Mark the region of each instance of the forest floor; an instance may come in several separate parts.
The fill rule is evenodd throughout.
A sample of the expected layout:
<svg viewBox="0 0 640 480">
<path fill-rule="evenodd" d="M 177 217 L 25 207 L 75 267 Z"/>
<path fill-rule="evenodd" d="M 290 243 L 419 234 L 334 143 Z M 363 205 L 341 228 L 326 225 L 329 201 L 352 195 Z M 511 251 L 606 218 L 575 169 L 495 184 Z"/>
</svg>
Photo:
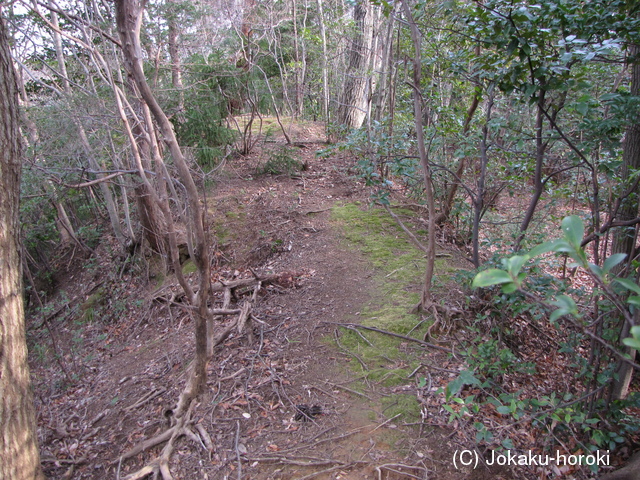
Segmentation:
<svg viewBox="0 0 640 480">
<path fill-rule="evenodd" d="M 390 254 L 397 259 L 412 248 L 383 210 L 376 212 L 379 222 L 363 235 L 357 211 L 371 213 L 368 191 L 353 174 L 351 161 L 335 154 L 320 159 L 315 152 L 324 147 L 318 127 L 310 126 L 294 135 L 299 144 L 286 152 L 304 164 L 304 170 L 294 175 L 257 175 L 267 158 L 275 158 L 282 145 L 266 143 L 253 154 L 229 161 L 208 190 L 206 201 L 211 236 L 217 240 L 214 280 L 249 277 L 255 272 L 280 274 L 280 283 L 263 287 L 254 310 L 253 337 L 232 334 L 216 351 L 209 365 L 208 385 L 192 412 L 202 436 L 180 440 L 169 464 L 175 478 L 282 480 L 321 479 L 481 479 L 520 478 L 508 469 L 485 466 L 456 470 L 454 452 L 473 447 L 468 436 L 431 397 L 463 368 L 446 353 L 421 344 L 353 328 L 365 316 L 382 330 L 394 330 L 382 312 L 391 304 L 400 319 L 411 308 L 421 287 L 418 274 L 402 280 L 403 266 L 391 270 L 353 235 L 388 236 L 405 244 Z M 43 462 L 50 478 L 81 479 L 124 478 L 158 455 L 159 447 L 151 448 L 121 463 L 119 456 L 168 427 L 163 413 L 174 404 L 185 383 L 185 371 L 194 354 L 193 322 L 175 295 L 175 281 L 149 259 L 126 264 L 113 258 L 118 248 L 106 237 L 83 267 L 71 251 L 59 259 L 58 293 L 51 299 L 44 324 L 41 313 L 29 319 L 29 340 Z M 468 266 L 454 245 L 438 250 L 444 260 L 437 268 L 446 273 Z M 438 296 L 460 302 L 465 296 L 449 275 L 449 281 L 436 285 Z M 357 345 L 379 341 L 378 337 L 389 337 L 376 354 Z M 415 271 L 423 269 L 419 254 L 406 260 Z M 315 408 L 314 415 L 308 420 L 298 410 Z M 410 318 L 419 326 L 421 317 Z"/>
</svg>

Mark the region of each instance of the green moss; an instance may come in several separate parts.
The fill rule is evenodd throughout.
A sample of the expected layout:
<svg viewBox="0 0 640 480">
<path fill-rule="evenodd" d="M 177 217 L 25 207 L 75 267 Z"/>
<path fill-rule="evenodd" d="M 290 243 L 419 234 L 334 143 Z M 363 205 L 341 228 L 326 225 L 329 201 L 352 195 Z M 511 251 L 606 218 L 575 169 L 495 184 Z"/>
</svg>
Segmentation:
<svg viewBox="0 0 640 480">
<path fill-rule="evenodd" d="M 419 402 L 415 396 L 406 394 L 396 394 L 383 398 L 381 402 L 384 414 L 388 419 L 398 415 L 400 419 L 407 423 L 412 423 L 420 421 L 421 417 L 421 408 Z"/>
<path fill-rule="evenodd" d="M 87 300 L 80 305 L 80 310 L 81 314 L 80 319 L 86 322 L 92 322 L 94 319 L 97 310 L 104 305 L 106 301 L 105 294 L 105 289 L 102 287 L 100 287 L 92 294 L 87 298 Z"/>
<path fill-rule="evenodd" d="M 182 271 L 183 275 L 187 275 L 188 274 L 197 272 L 197 267 L 193 261 L 191 260 L 187 260 L 182 266 Z"/>
<path fill-rule="evenodd" d="M 356 204 L 346 204 L 332 208 L 332 219 L 340 229 L 342 240 L 349 248 L 359 251 L 374 268 L 373 278 L 376 290 L 371 303 L 361 308 L 358 324 L 422 339 L 431 323 L 422 317 L 408 312 L 418 303 L 423 282 L 426 263 L 423 252 L 409 242 L 406 235 L 393 219 L 382 209 L 369 208 Z M 411 384 L 410 375 L 420 363 L 423 350 L 416 344 L 384 334 L 361 329 L 357 332 L 345 329 L 339 339 L 340 347 L 355 358 L 350 362 L 350 367 L 366 378 L 366 382 L 358 386 L 358 390 L 367 391 L 367 383 L 373 383 L 386 388 Z M 408 423 L 421 421 L 420 405 L 414 394 L 393 394 L 382 398 L 379 412 L 387 418 L 400 414 L 400 419 Z M 449 276 L 458 268 L 447 258 L 436 258 L 434 286 L 450 281 Z M 395 211 L 404 218 L 416 215 L 411 210 Z M 426 231 L 419 231 L 418 235 L 425 235 Z"/>
</svg>

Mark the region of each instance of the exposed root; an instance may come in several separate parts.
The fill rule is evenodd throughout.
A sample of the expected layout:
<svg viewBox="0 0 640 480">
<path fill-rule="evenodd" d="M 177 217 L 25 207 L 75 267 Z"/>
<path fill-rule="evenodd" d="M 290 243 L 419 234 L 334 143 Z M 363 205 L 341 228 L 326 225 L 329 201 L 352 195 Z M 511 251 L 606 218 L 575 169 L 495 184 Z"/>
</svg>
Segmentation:
<svg viewBox="0 0 640 480">
<path fill-rule="evenodd" d="M 210 453 L 214 448 L 211 438 L 201 425 L 193 423 L 191 419 L 201 380 L 197 375 L 194 359 L 187 369 L 188 379 L 175 407 L 164 412 L 172 425 L 164 432 L 139 444 L 118 458 L 119 466 L 125 461 L 148 449 L 166 442 L 160 455 L 135 472 L 121 478 L 118 471 L 117 480 L 140 480 L 153 474 L 153 479 L 173 480 L 169 465 L 175 442 L 184 435 Z M 263 283 L 290 283 L 296 275 L 291 273 L 261 277 L 254 273 L 254 278 L 234 280 L 226 283 L 218 282 L 211 286 L 211 291 L 223 291 L 223 304 L 221 308 L 207 308 L 207 357 L 211 357 L 216 346 L 220 345 L 235 330 L 239 335 L 246 331 L 249 342 L 253 343 L 253 335 L 251 323 L 252 311 Z M 240 307 L 235 309 L 230 308 L 231 299 L 235 296 L 234 289 L 254 286 L 250 299 L 244 301 Z M 215 319 L 236 314 L 238 316 L 214 335 Z M 144 397 L 131 408 L 140 406 L 156 396 L 157 392 Z M 238 455 L 238 471 L 241 472 L 241 460 Z"/>
<path fill-rule="evenodd" d="M 140 480 L 152 474 L 157 479 L 159 474 L 163 480 L 173 480 L 169 467 L 169 462 L 174 449 L 175 442 L 184 435 L 195 441 L 193 442 L 208 449 L 212 446 L 211 440 L 208 434 L 199 436 L 191 428 L 193 424 L 191 418 L 192 408 L 194 405 L 193 401 L 184 416 L 174 418 L 175 423 L 171 428 L 161 434 L 142 443 L 132 449 L 121 456 L 119 460 L 120 465 L 125 460 L 134 456 L 149 448 L 160 444 L 166 441 L 167 443 L 163 448 L 160 456 L 150 462 L 140 469 L 133 473 L 121 478 L 118 471 L 118 480 Z M 193 427 L 199 430 L 197 425 Z"/>
</svg>

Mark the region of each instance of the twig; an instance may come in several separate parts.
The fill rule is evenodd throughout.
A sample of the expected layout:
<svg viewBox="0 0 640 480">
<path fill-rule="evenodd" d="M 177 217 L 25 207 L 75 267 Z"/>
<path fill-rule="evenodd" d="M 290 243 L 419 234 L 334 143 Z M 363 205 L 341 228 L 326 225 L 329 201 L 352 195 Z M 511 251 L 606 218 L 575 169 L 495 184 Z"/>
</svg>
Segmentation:
<svg viewBox="0 0 640 480">
<path fill-rule="evenodd" d="M 124 411 L 130 411 L 143 405 L 147 403 L 158 396 L 159 396 L 166 392 L 165 387 L 160 389 L 155 389 L 149 392 L 134 404 L 124 409 Z"/>
<path fill-rule="evenodd" d="M 416 343 L 438 350 L 448 353 L 453 354 L 453 350 L 414 338 L 407 336 L 372 327 L 349 323 L 323 322 L 339 326 L 346 328 L 356 328 L 368 330 L 376 332 L 383 334 L 392 336 Z"/>
<path fill-rule="evenodd" d="M 370 434 L 374 432 L 378 429 L 389 423 L 393 420 L 401 415 L 401 413 L 399 413 L 396 415 L 388 419 L 384 422 L 377 426 L 370 432 L 368 433 Z"/>
<path fill-rule="evenodd" d="M 237 475 L 238 480 L 241 480 L 242 476 L 242 464 L 241 455 L 239 449 L 240 424 L 239 420 L 236 420 L 236 427 L 235 446 L 235 450 L 238 464 Z"/>
<path fill-rule="evenodd" d="M 275 462 L 307 467 L 319 466 L 333 464 L 337 464 L 341 466 L 347 465 L 345 463 L 338 460 L 327 459 L 323 459 L 315 457 L 308 457 L 290 458 L 283 456 L 273 456 L 269 457 L 253 457 L 247 458 L 248 461 L 267 462 Z M 309 461 L 305 460 L 309 459 Z"/>
<path fill-rule="evenodd" d="M 325 382 L 325 384 L 330 385 L 333 387 L 341 389 L 351 393 L 368 399 L 368 400 L 373 401 L 370 397 L 365 394 L 349 388 L 336 384 L 334 384 L 330 382 Z"/>
<path fill-rule="evenodd" d="M 417 238 L 408 228 L 396 214 L 392 212 L 388 205 L 383 205 L 386 210 L 389 214 L 396 222 L 401 228 L 408 236 L 410 240 L 417 248 L 426 253 L 428 252 L 427 247 L 424 246 Z"/>
<path fill-rule="evenodd" d="M 378 474 L 379 480 L 382 480 L 382 469 L 386 469 L 394 473 L 397 473 L 401 475 L 410 477 L 416 479 L 421 480 L 426 477 L 420 476 L 420 477 L 407 472 L 401 471 L 396 470 L 390 467 L 405 468 L 411 470 L 419 470 L 424 471 L 425 469 L 421 467 L 418 467 L 401 464 L 386 464 L 378 466 L 375 470 Z"/>
<path fill-rule="evenodd" d="M 349 350 L 342 346 L 338 338 L 337 330 L 338 329 L 334 330 L 334 337 L 337 344 L 339 348 L 347 354 L 352 356 L 358 360 L 358 361 L 361 365 L 363 369 L 363 370 L 368 371 L 369 369 L 364 361 L 355 353 Z"/>
<path fill-rule="evenodd" d="M 353 462 L 348 464 L 340 464 L 320 471 L 309 474 L 303 477 L 298 478 L 297 480 L 309 480 L 318 476 L 340 469 L 349 469 L 359 464 L 368 463 L 366 462 L 361 461 L 357 462 Z"/>
<path fill-rule="evenodd" d="M 291 453 L 303 449 L 310 449 L 327 442 L 336 442 L 342 440 L 362 431 L 369 426 L 362 426 L 343 434 L 309 443 L 281 451 L 282 454 L 287 453 Z M 326 431 L 321 433 L 326 433 Z"/>
</svg>

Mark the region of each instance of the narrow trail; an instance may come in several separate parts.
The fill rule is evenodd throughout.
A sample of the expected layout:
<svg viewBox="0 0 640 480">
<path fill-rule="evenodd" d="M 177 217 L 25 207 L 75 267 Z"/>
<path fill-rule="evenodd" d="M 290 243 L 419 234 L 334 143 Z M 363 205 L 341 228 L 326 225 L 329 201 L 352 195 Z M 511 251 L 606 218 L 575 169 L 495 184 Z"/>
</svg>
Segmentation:
<svg viewBox="0 0 640 480">
<path fill-rule="evenodd" d="M 362 309 L 381 302 L 380 281 L 371 263 L 343 240 L 348 225 L 339 225 L 330 217 L 333 206 L 357 202 L 365 209 L 368 202 L 364 188 L 355 181 L 348 163 L 334 156 L 323 160 L 315 156 L 316 143 L 295 148 L 294 154 L 307 166 L 300 176 L 256 175 L 256 167 L 263 161 L 265 152 L 234 161 L 210 188 L 206 201 L 210 233 L 218 244 L 217 275 L 224 278 L 250 270 L 285 274 L 290 283 L 264 288 L 255 309 L 254 340 L 251 344 L 244 335 L 231 336 L 217 349 L 209 366 L 209 382 L 194 412 L 195 421 L 211 438 L 210 448 L 183 437 L 170 463 L 174 478 L 277 480 L 313 479 L 468 479 L 501 478 L 482 469 L 463 473 L 452 468 L 451 456 L 456 447 L 456 430 L 403 424 L 403 419 L 387 415 L 380 400 L 392 392 L 356 374 L 358 358 L 340 348 L 340 331 L 334 323 L 357 323 Z M 52 396 L 45 365 L 36 361 L 35 373 L 42 379 L 35 382 L 43 449 L 50 477 L 59 477 L 66 471 L 69 479 L 97 479 L 125 477 L 157 454 L 153 448 L 119 465 L 118 455 L 163 430 L 162 412 L 175 401 L 184 381 L 184 372 L 193 355 L 192 323 L 181 307 L 146 301 L 142 310 L 132 310 L 113 326 L 93 323 L 83 330 L 84 342 L 72 361 L 83 364 L 82 382 Z M 75 338 L 68 326 L 60 325 L 63 351 L 70 351 Z M 298 408 L 315 408 L 322 413 L 305 422 L 298 414 Z M 149 295 L 153 285 L 146 285 L 133 295 Z M 76 459 L 72 469 L 58 458 Z M 164 278 L 155 278 L 156 287 Z"/>
</svg>

